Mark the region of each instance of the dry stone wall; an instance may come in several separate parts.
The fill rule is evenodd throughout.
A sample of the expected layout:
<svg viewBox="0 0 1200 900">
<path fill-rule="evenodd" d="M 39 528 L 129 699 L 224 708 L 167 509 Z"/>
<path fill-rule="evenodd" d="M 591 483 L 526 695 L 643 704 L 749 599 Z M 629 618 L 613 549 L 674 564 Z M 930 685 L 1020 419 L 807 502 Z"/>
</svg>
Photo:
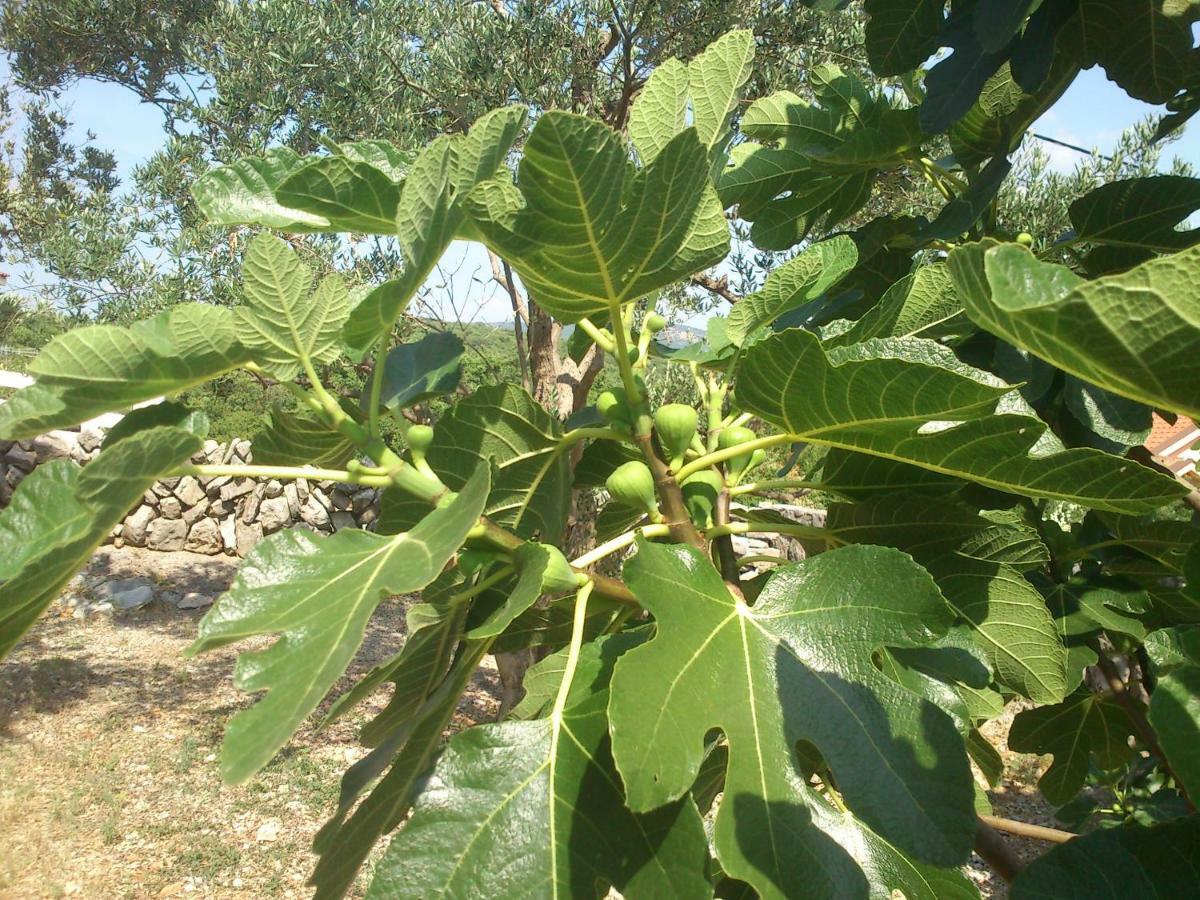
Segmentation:
<svg viewBox="0 0 1200 900">
<path fill-rule="evenodd" d="M 142 500 L 114 530 L 109 540 L 118 546 L 126 545 L 160 551 L 186 550 L 199 553 L 245 556 L 264 536 L 288 527 L 299 526 L 327 534 L 345 528 L 371 528 L 378 514 L 379 491 L 331 482 L 300 479 L 289 483 L 223 476 L 202 478 L 183 476 L 161 480 L 145 493 Z M 16 486 L 40 463 L 64 457 L 85 465 L 99 450 L 103 435 L 96 430 L 55 431 L 24 442 L 0 442 L 0 507 L 6 506 Z M 240 465 L 252 462 L 252 446 L 246 439 L 220 443 L 209 440 L 193 459 L 197 464 Z"/>
</svg>

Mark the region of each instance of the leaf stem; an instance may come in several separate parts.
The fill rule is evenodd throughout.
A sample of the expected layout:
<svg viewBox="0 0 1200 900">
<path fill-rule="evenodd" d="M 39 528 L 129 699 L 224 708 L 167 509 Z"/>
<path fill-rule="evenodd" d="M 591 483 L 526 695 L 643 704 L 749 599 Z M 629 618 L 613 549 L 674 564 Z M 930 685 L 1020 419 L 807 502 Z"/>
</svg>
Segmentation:
<svg viewBox="0 0 1200 900">
<path fill-rule="evenodd" d="M 592 323 L 589 318 L 584 317 L 576 323 L 592 340 L 598 346 L 606 352 L 613 353 L 616 348 L 613 336 L 608 333 L 607 330 L 601 328 Z"/>
<path fill-rule="evenodd" d="M 551 714 L 551 720 L 556 726 L 561 722 L 578 662 L 580 651 L 583 641 L 588 600 L 595 586 L 589 579 L 579 590 L 576 595 L 572 633 L 563 675 Z"/>
<path fill-rule="evenodd" d="M 749 522 L 733 522 L 728 524 L 718 525 L 704 532 L 706 539 L 713 540 L 724 536 L 751 533 L 776 533 L 799 537 L 828 541 L 833 539 L 833 533 L 828 529 L 795 523 Z"/>
<path fill-rule="evenodd" d="M 665 524 L 652 524 L 633 529 L 599 545 L 590 551 L 571 561 L 571 565 L 577 569 L 582 569 L 632 544 L 639 535 L 649 538 L 669 536 L 671 528 Z"/>
<path fill-rule="evenodd" d="M 380 337 L 376 350 L 374 363 L 370 378 L 370 385 L 367 432 L 370 437 L 378 440 L 381 436 L 379 422 L 379 410 L 381 399 L 384 369 L 386 363 L 387 345 L 387 337 Z"/>
<path fill-rule="evenodd" d="M 740 484 L 729 489 L 731 495 L 736 496 L 749 493 L 758 493 L 775 490 L 809 490 L 820 489 L 824 487 L 823 483 L 797 479 L 780 478 L 778 479 L 766 479 L 754 482 Z"/>
<path fill-rule="evenodd" d="M 779 434 L 760 438 L 731 447 L 714 451 L 702 456 L 683 466 L 676 476 L 677 480 L 682 481 L 691 475 L 726 460 L 752 452 L 757 449 L 775 446 L 779 444 L 792 442 L 798 439 L 798 435 L 790 434 Z"/>
<path fill-rule="evenodd" d="M 502 566 L 495 572 L 468 588 L 452 596 L 449 602 L 451 606 L 456 605 L 470 599 L 487 590 L 514 574 L 516 569 L 513 565 L 507 564 Z"/>
</svg>

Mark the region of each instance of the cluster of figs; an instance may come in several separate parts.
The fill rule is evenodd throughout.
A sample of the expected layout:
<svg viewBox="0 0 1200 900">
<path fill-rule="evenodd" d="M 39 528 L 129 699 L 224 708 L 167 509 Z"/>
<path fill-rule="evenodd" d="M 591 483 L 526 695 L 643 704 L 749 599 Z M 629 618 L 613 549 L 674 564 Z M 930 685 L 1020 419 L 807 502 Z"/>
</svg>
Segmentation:
<svg viewBox="0 0 1200 900">
<path fill-rule="evenodd" d="M 654 414 L 654 435 L 663 459 L 668 462 L 671 474 L 678 474 L 686 462 L 716 450 L 726 450 L 757 440 L 757 434 L 743 425 L 731 425 L 720 430 L 713 446 L 706 447 L 698 433 L 698 413 L 691 405 L 672 403 L 661 407 Z M 714 466 L 690 474 L 679 484 L 693 524 L 702 530 L 712 527 L 714 509 L 720 492 L 741 482 L 745 475 L 765 460 L 766 452 L 762 449 L 747 449 L 745 453 L 733 455 L 725 460 L 720 469 Z M 645 512 L 652 522 L 663 522 L 663 516 L 658 507 L 653 476 L 648 466 L 640 460 L 626 462 L 613 471 L 606 481 L 606 487 L 615 500 Z M 615 389 L 601 394 L 597 402 L 598 411 L 617 429 L 629 428 L 632 416 L 622 389 Z"/>
</svg>

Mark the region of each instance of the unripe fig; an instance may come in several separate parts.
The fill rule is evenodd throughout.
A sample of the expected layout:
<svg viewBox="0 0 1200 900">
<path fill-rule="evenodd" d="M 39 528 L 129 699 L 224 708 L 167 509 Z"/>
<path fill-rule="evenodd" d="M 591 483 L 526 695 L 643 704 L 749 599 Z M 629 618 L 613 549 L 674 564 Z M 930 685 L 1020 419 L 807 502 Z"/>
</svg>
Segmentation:
<svg viewBox="0 0 1200 900">
<path fill-rule="evenodd" d="M 655 412 L 654 419 L 656 434 L 672 469 L 677 470 L 682 467 L 686 453 L 697 431 L 698 419 L 696 410 L 689 405 L 676 403 L 663 406 Z"/>
<path fill-rule="evenodd" d="M 611 421 L 628 424 L 630 418 L 625 400 L 624 390 L 616 389 L 602 392 L 597 398 L 596 407 L 602 416 Z"/>
<path fill-rule="evenodd" d="M 656 333 L 662 330 L 666 327 L 667 323 L 665 318 L 656 312 L 651 312 L 646 317 L 644 321 L 644 328 L 652 334 Z"/>
<path fill-rule="evenodd" d="M 573 570 L 564 555 L 557 548 L 547 545 L 540 545 L 549 551 L 549 560 L 542 577 L 543 590 L 550 594 L 561 594 L 576 591 L 580 586 L 582 581 L 586 581 L 586 576 Z"/>
<path fill-rule="evenodd" d="M 750 429 L 743 426 L 733 426 L 722 431 L 718 438 L 718 449 L 727 449 L 735 447 L 756 439 L 757 435 Z M 748 451 L 744 454 L 733 457 L 725 461 L 725 468 L 727 480 L 730 484 L 736 484 L 749 465 L 752 457 L 752 451 Z"/>
<path fill-rule="evenodd" d="M 661 518 L 657 508 L 653 476 L 644 462 L 634 460 L 624 463 L 608 476 L 606 486 L 610 494 L 617 500 L 635 508 L 643 510 L 654 520 Z"/>
<path fill-rule="evenodd" d="M 1034 239 L 1032 235 L 1028 232 L 1021 232 L 1016 237 L 1016 242 L 1027 247 L 1032 246 Z"/>
<path fill-rule="evenodd" d="M 413 424 L 405 434 L 405 440 L 414 457 L 423 457 L 433 441 L 434 431 L 431 426 L 420 424 Z"/>
<path fill-rule="evenodd" d="M 712 526 L 712 518 L 718 495 L 724 484 L 722 477 L 718 472 L 710 469 L 695 473 L 681 484 L 681 490 L 690 518 L 697 527 L 704 529 Z"/>
<path fill-rule="evenodd" d="M 756 468 L 763 463 L 766 459 L 767 454 L 765 449 L 759 448 L 753 452 L 746 470 L 748 472 Z"/>
</svg>

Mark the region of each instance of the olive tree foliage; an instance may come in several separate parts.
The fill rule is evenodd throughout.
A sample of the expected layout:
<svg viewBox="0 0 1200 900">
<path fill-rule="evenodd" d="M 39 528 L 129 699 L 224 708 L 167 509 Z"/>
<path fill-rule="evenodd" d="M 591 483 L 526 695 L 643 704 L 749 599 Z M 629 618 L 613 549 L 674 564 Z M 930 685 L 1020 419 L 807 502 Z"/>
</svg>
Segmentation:
<svg viewBox="0 0 1200 900">
<path fill-rule="evenodd" d="M 486 111 L 513 102 L 538 110 L 571 109 L 623 128 L 632 97 L 659 63 L 671 57 L 689 58 L 732 26 L 752 27 L 770 48 L 753 75 L 760 89 L 792 81 L 821 54 L 860 54 L 860 16 L 817 16 L 804 10 L 759 3 L 589 2 L 559 3 L 388 0 L 367 5 L 341 2 L 98 2 L 94 0 L 24 0 L 6 5 L 0 20 L 0 40 L 10 55 L 15 83 L 32 97 L 28 118 L 47 127 L 28 130 L 9 167 L 20 174 L 6 204 L 4 248 L 12 258 L 36 263 L 55 277 L 48 293 L 75 313 L 123 323 L 184 301 L 234 303 L 238 295 L 237 268 L 248 234 L 208 228 L 186 189 L 209 166 L 282 146 L 304 155 L 326 144 L 384 137 L 399 147 L 418 147 L 441 132 L 462 132 Z M 112 181 L 111 159 L 99 186 L 73 173 L 63 119 L 51 103 L 55 92 L 82 78 L 119 84 L 164 113 L 164 145 L 120 190 Z M 561 353 L 561 324 L 528 303 L 519 285 L 497 264 L 495 278 L 511 296 L 523 380 L 542 403 L 564 417 L 579 408 L 603 360 L 601 353 L 574 360 Z M 403 254 L 389 234 L 342 238 L 316 233 L 293 242 L 309 263 L 322 271 L 338 269 L 355 285 L 381 280 L 400 267 Z M 673 295 L 691 308 L 687 291 Z"/>
<path fill-rule="evenodd" d="M 381 138 L 333 142 L 312 154 L 274 147 L 224 163 L 191 185 L 199 212 L 218 227 L 258 229 L 245 248 L 238 305 L 181 304 L 136 324 L 81 327 L 51 342 L 30 368 L 37 381 L 0 407 L 0 437 L 23 438 L 246 368 L 290 386 L 301 411 L 271 416 L 254 467 L 194 464 L 206 421 L 181 403 L 135 410 L 87 468 L 54 461 L 24 480 L 1 520 L 0 651 L 11 649 L 139 494 L 162 475 L 316 477 L 384 489 L 377 530 L 318 535 L 296 528 L 265 539 L 201 623 L 194 653 L 257 636 L 276 640 L 238 658 L 236 684 L 262 696 L 228 723 L 220 770 L 233 783 L 252 778 L 314 712 L 331 722 L 387 682 L 393 694 L 360 735 L 369 753 L 345 773 L 337 808 L 315 839 L 317 896 L 344 895 L 378 839 L 392 835 L 367 888 L 372 897 L 553 896 L 974 897 L 961 868 L 974 847 L 1020 897 L 1187 896 L 1200 866 L 1199 702 L 1200 540 L 1190 491 L 1139 453 L 1153 410 L 1200 417 L 1200 233 L 1183 225 L 1200 205 L 1200 181 L 1187 174 L 1143 174 L 1094 186 L 1071 202 L 1067 231 L 1012 234 L 996 201 L 1026 130 L 1085 67 L 1097 65 L 1135 98 L 1173 105 L 1168 130 L 1188 113 L 1199 70 L 1189 3 L 1145 3 L 1133 17 L 1099 0 L 1017 3 L 867 2 L 866 53 L 882 86 L 829 61 L 807 69 L 807 89 L 746 94 L 759 45 L 750 31 L 732 30 L 689 59 L 661 62 L 632 98 L 622 129 L 594 115 L 507 103 L 411 152 Z M 572 353 L 598 347 L 615 361 L 621 383 L 566 425 L 517 384 L 496 384 L 456 398 L 439 421 L 385 441 L 385 419 L 444 389 L 452 354 L 395 340 L 393 327 L 453 238 L 480 242 L 518 277 L 534 308 L 576 327 Z M 1053 757 L 1038 788 L 1078 830 L 1024 869 L 995 833 L 1025 824 L 991 816 L 985 791 L 1003 768 L 982 727 L 1020 697 L 1009 746 Z M 719 264 L 730 254 L 730 215 L 763 252 L 793 254 L 691 346 L 668 348 L 644 303 Z M 537 647 L 545 655 L 528 674 L 524 699 L 502 719 L 441 737 L 482 656 Z M 297 235 L 382 234 L 397 241 L 403 267 L 364 289 L 306 263 Z M 330 702 L 376 608 L 418 593 L 396 652 Z M 604 485 L 611 499 L 598 515 L 599 545 L 571 560 L 560 550 L 573 488 Z M 822 527 L 796 524 L 752 502 L 816 486 L 836 498 Z M 795 536 L 807 551 L 801 562 L 739 558 L 733 537 L 752 531 Z M 650 361 L 689 373 L 700 406 L 650 403 Z M 338 402 L 319 368 L 342 354 L 369 361 L 358 404 Z M 928 182 L 937 203 L 864 216 L 898 173 Z M 765 470 L 768 450 L 823 447 L 820 466 Z M 1110 785 L 1117 801 L 1100 810 L 1087 784 Z"/>
</svg>

